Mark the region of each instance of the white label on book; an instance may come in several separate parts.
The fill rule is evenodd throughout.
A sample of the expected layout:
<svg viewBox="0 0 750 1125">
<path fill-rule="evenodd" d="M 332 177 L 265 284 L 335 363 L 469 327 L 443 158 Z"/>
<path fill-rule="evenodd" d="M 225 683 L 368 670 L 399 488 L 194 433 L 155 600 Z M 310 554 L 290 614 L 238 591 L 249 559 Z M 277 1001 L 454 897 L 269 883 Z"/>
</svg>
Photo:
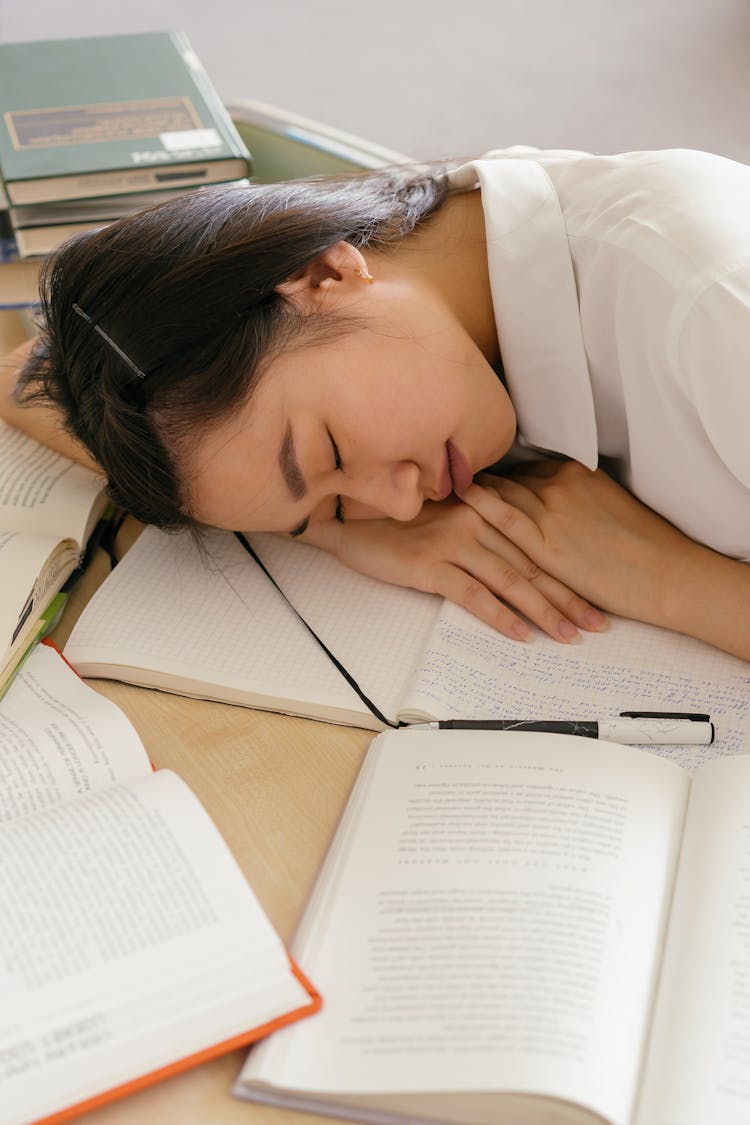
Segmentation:
<svg viewBox="0 0 750 1125">
<path fill-rule="evenodd" d="M 160 134 L 160 142 L 168 152 L 179 152 L 190 149 L 203 149 L 220 147 L 222 143 L 221 138 L 216 130 L 212 128 L 174 131 Z"/>
</svg>

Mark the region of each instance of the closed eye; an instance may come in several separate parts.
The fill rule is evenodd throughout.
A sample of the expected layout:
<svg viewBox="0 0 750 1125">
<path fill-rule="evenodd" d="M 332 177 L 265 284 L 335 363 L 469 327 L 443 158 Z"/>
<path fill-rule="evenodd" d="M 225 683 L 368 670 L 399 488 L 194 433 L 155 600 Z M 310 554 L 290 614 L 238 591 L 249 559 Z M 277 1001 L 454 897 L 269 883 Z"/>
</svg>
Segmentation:
<svg viewBox="0 0 750 1125">
<path fill-rule="evenodd" d="M 343 466 L 337 445 L 330 431 L 327 430 L 334 457 L 334 465 L 336 471 L 343 471 Z M 335 519 L 341 523 L 345 522 L 343 506 L 341 497 L 337 494 L 336 498 Z"/>
</svg>

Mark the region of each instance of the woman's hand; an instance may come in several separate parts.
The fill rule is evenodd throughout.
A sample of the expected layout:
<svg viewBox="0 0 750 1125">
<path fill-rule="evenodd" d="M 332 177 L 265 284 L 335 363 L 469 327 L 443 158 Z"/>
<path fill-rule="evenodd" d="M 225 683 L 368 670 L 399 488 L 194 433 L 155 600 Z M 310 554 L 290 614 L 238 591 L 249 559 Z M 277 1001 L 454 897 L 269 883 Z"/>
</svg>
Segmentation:
<svg viewBox="0 0 750 1125">
<path fill-rule="evenodd" d="M 677 630 L 750 660 L 750 567 L 691 540 L 635 498 L 601 470 L 593 472 L 574 462 L 548 461 L 522 466 L 509 477 L 497 478 L 482 473 L 461 498 L 544 571 L 609 612 Z"/>
<path fill-rule="evenodd" d="M 525 465 L 506 478 L 481 474 L 464 494 L 463 500 L 532 559 L 538 566 L 565 583 L 574 583 L 581 594 L 610 612 L 659 624 L 664 624 L 664 585 L 674 578 L 670 568 L 691 543 L 671 525 L 652 512 L 601 470 L 593 472 L 573 461 L 546 461 Z"/>
<path fill-rule="evenodd" d="M 556 640 L 569 643 L 580 637 L 578 629 L 599 630 L 607 625 L 602 614 L 576 594 L 571 586 L 548 574 L 472 507 L 454 497 L 440 503 L 426 502 L 417 518 L 407 523 L 386 519 L 312 524 L 302 540 L 329 551 L 357 571 L 394 584 L 442 595 L 512 639 L 526 639 L 530 634 L 529 624 L 518 615 L 522 614 Z"/>
</svg>

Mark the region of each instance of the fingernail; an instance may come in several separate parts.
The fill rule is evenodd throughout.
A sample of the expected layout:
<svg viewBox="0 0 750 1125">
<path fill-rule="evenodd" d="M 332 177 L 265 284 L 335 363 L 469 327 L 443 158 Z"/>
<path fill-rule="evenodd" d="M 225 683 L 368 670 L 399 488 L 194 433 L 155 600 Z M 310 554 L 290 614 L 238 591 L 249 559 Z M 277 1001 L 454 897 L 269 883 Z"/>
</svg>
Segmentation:
<svg viewBox="0 0 750 1125">
<path fill-rule="evenodd" d="M 530 631 L 530 627 L 525 623 L 521 621 L 517 621 L 513 625 L 511 630 L 514 637 L 520 640 L 524 640 L 525 641 L 529 639 Z"/>
<path fill-rule="evenodd" d="M 592 608 L 586 611 L 584 615 L 584 624 L 586 628 L 594 630 L 601 630 L 609 627 L 609 622 L 606 616 L 599 611 Z"/>
<path fill-rule="evenodd" d="M 559 622 L 558 631 L 561 637 L 568 643 L 574 643 L 581 640 L 580 635 L 577 629 L 573 624 L 566 620 Z"/>
</svg>

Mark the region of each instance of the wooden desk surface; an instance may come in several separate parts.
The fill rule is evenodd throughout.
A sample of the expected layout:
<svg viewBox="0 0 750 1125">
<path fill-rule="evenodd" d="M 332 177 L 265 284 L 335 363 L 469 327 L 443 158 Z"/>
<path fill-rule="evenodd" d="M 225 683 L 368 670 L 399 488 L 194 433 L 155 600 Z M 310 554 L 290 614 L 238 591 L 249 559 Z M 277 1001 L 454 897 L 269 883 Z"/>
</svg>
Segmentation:
<svg viewBox="0 0 750 1125">
<path fill-rule="evenodd" d="M 119 705 L 136 727 L 156 768 L 172 768 L 191 786 L 217 825 L 282 939 L 289 942 L 373 733 L 178 696 L 109 681 L 91 680 L 90 685 Z M 237 1051 L 87 1114 L 82 1120 L 88 1125 L 258 1125 L 300 1125 L 324 1119 L 247 1103 L 232 1097 L 229 1090 L 247 1052 Z M 62 648 L 83 606 L 109 571 L 109 561 L 100 550 L 75 588 L 52 638 Z"/>
</svg>

